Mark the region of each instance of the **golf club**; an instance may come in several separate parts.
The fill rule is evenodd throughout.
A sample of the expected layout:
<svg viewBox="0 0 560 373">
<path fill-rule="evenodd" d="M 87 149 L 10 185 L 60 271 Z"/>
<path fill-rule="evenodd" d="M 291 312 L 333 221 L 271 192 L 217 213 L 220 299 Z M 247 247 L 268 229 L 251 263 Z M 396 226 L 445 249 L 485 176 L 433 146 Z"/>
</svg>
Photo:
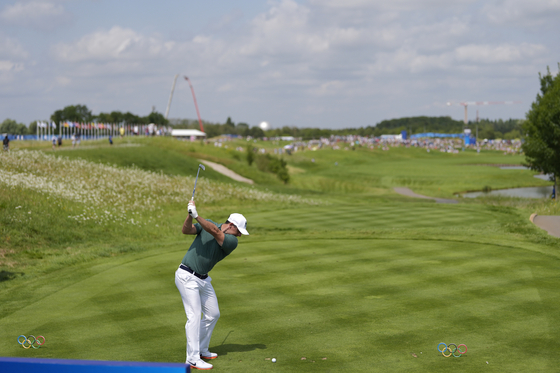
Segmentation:
<svg viewBox="0 0 560 373">
<path fill-rule="evenodd" d="M 195 184 L 194 186 L 191 200 L 194 200 L 194 197 L 197 183 L 200 169 L 205 170 L 205 166 L 203 164 L 199 164 L 199 165 L 196 178 L 195 180 Z M 189 212 L 190 214 L 190 209 Z"/>
</svg>

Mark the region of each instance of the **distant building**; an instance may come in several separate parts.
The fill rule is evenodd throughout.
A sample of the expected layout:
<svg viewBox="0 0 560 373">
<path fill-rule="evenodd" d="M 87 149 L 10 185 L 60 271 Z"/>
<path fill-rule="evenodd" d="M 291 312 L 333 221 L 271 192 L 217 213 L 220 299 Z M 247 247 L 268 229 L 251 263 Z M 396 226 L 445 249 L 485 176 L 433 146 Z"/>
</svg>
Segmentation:
<svg viewBox="0 0 560 373">
<path fill-rule="evenodd" d="M 381 140 L 392 141 L 402 141 L 403 139 L 402 134 L 397 135 L 389 134 L 384 134 L 386 135 L 381 135 Z"/>
<path fill-rule="evenodd" d="M 175 138 L 183 140 L 193 140 L 191 141 L 202 139 L 206 139 L 206 133 L 193 129 L 173 129 L 171 135 Z"/>
</svg>

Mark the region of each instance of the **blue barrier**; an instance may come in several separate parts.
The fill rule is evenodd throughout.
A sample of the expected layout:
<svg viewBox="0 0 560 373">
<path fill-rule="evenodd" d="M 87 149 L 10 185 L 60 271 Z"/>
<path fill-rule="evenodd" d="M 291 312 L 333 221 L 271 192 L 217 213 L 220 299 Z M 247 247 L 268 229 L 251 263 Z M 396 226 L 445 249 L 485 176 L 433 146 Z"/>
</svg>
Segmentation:
<svg viewBox="0 0 560 373">
<path fill-rule="evenodd" d="M 6 358 L 0 357 L 0 372 L 5 373 L 37 372 L 46 373 L 128 373 L 191 373 L 190 365 L 172 363 L 125 362 L 123 361 L 100 361 L 78 360 L 46 359 L 24 358 Z"/>
<path fill-rule="evenodd" d="M 10 141 L 19 140 L 35 140 L 37 139 L 37 135 L 17 135 L 7 134 L 8 138 Z M 2 134 L 0 136 L 3 141 L 5 134 Z"/>
<path fill-rule="evenodd" d="M 409 136 L 411 140 L 412 139 L 425 138 L 425 137 L 432 138 L 463 138 L 466 136 L 465 135 L 461 133 L 457 134 L 452 134 L 436 133 L 431 132 L 427 133 L 424 133 L 416 134 Z"/>
</svg>

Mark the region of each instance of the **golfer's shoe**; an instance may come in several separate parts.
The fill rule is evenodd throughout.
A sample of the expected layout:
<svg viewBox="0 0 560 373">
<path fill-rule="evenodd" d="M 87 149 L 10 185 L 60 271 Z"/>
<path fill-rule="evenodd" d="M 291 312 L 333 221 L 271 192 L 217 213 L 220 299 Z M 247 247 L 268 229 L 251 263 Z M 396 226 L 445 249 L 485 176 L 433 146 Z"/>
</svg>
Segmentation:
<svg viewBox="0 0 560 373">
<path fill-rule="evenodd" d="M 209 370 L 213 368 L 213 365 L 207 363 L 201 359 L 200 359 L 195 362 L 190 362 L 188 363 L 192 369 L 207 370 Z"/>
<path fill-rule="evenodd" d="M 213 359 L 215 359 L 219 356 L 218 355 L 217 353 L 207 352 L 203 352 L 205 353 L 201 353 L 200 356 L 203 359 L 209 360 Z"/>
</svg>

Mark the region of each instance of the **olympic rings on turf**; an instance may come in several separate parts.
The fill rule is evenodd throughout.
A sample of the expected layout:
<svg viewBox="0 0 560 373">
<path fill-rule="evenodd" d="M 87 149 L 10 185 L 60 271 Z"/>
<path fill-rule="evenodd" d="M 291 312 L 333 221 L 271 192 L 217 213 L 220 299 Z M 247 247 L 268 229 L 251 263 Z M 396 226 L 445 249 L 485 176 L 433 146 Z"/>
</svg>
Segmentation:
<svg viewBox="0 0 560 373">
<path fill-rule="evenodd" d="M 29 338 L 24 335 L 20 335 L 17 339 L 17 341 L 24 349 L 28 349 L 32 347 L 33 349 L 37 349 L 41 347 L 45 342 L 45 338 L 42 335 L 37 337 L 30 335 Z M 42 342 L 38 341 L 42 338 Z"/>
<path fill-rule="evenodd" d="M 446 343 L 442 342 L 438 344 L 437 349 L 440 353 L 441 352 L 444 357 L 449 357 L 453 356 L 456 357 L 460 357 L 467 352 L 467 347 L 465 344 L 461 344 L 457 345 L 453 343 L 452 343 L 448 345 Z M 462 346 L 464 347 L 464 351 L 460 351 Z M 439 349 L 443 345 L 443 349 Z"/>
</svg>

